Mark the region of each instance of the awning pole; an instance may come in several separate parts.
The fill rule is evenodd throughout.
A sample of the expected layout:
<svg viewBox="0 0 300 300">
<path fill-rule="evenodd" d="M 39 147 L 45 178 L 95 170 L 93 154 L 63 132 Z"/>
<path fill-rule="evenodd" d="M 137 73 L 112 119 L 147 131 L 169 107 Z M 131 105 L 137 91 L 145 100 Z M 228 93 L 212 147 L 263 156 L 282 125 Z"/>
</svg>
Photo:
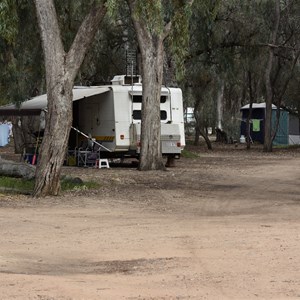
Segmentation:
<svg viewBox="0 0 300 300">
<path fill-rule="evenodd" d="M 71 128 L 82 135 L 88 139 L 93 141 L 93 143 L 97 144 L 97 145 L 106 150 L 109 152 L 113 152 L 112 151 L 101 144 L 99 143 L 95 140 L 90 137 L 76 128 L 72 126 L 71 127 Z"/>
</svg>

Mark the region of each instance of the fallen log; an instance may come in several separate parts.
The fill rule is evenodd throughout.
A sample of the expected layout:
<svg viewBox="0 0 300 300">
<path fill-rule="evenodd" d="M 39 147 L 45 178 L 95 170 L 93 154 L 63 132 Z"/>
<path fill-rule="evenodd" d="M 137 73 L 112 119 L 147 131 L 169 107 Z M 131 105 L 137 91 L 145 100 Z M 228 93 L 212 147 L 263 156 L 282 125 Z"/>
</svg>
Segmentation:
<svg viewBox="0 0 300 300">
<path fill-rule="evenodd" d="M 36 168 L 34 166 L 27 163 L 16 162 L 7 160 L 5 160 L 0 157 L 0 176 L 4 176 L 22 178 L 27 179 L 29 180 L 34 178 L 35 176 L 35 172 Z"/>
</svg>

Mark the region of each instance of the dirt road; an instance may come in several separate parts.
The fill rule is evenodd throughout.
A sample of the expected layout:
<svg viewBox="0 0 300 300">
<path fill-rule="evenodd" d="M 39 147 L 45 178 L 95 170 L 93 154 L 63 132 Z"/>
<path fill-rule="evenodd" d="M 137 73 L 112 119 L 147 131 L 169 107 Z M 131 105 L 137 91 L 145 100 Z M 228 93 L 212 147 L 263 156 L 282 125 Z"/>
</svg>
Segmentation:
<svg viewBox="0 0 300 300">
<path fill-rule="evenodd" d="M 50 197 L 37 201 L 25 196 L 0 195 L 0 299 L 38 299 L 42 300 L 71 299 L 276 299 L 300 299 L 300 150 L 290 152 L 278 151 L 272 154 L 265 154 L 259 151 L 244 151 L 233 147 L 211 153 L 200 153 L 200 157 L 191 159 L 181 159 L 175 168 L 165 172 L 139 172 L 133 168 L 93 169 L 66 168 L 63 172 L 86 179 L 98 180 L 102 185 L 100 191 L 78 191 L 66 194 L 61 197 Z"/>
</svg>

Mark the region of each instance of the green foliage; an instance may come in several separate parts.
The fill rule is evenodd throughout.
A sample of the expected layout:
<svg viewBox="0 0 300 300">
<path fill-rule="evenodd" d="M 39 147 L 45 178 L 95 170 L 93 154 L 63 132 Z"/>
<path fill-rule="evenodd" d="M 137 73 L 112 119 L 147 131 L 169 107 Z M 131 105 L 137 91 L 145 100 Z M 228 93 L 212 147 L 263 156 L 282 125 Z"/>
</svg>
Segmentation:
<svg viewBox="0 0 300 300">
<path fill-rule="evenodd" d="M 61 181 L 61 185 L 62 191 L 79 190 L 83 190 L 96 189 L 100 187 L 100 184 L 97 183 L 92 181 L 88 181 L 80 183 L 76 182 L 74 179 L 66 178 L 68 179 L 64 179 Z"/>
<path fill-rule="evenodd" d="M 13 44 L 15 41 L 16 37 L 18 33 L 18 17 L 17 13 L 16 2 L 13 0 L 2 0 L 0 3 L 0 38 L 5 39 L 3 40 L 9 44 Z"/>
<path fill-rule="evenodd" d="M 34 180 L 28 180 L 17 178 L 8 177 L 0 176 L 0 187 L 1 191 L 3 191 L 8 190 L 6 191 L 11 192 L 15 191 L 18 193 L 31 193 L 33 190 L 34 184 Z"/>
<path fill-rule="evenodd" d="M 124 6 L 124 2 L 119 0 L 107 0 L 106 2 L 106 6 L 108 10 L 108 15 L 113 18 L 115 18 L 116 17 L 118 12 L 122 5 L 123 6 Z"/>
<path fill-rule="evenodd" d="M 192 13 L 192 9 L 190 5 L 184 4 L 186 5 L 182 5 L 177 4 L 174 8 L 174 15 L 172 19 L 172 30 L 169 39 L 170 46 L 176 65 L 176 76 L 178 80 L 182 80 L 185 74 L 185 59 L 188 53 L 189 37 L 189 25 L 190 17 Z"/>
<path fill-rule="evenodd" d="M 107 14 L 102 25 L 95 38 L 92 47 L 88 53 L 81 69 L 81 71 L 77 79 L 81 84 L 88 85 L 94 85 L 106 83 L 116 74 L 125 74 L 126 61 L 125 56 L 127 47 L 137 48 L 135 38 L 134 30 L 131 22 L 129 9 L 125 1 L 118 0 L 120 1 L 116 1 L 117 5 L 112 7 L 114 8 L 113 15 Z"/>
<path fill-rule="evenodd" d="M 0 191 L 2 192 L 13 193 L 30 194 L 33 192 L 34 184 L 34 180 L 27 180 L 19 178 L 14 178 L 10 177 L 0 176 Z M 92 181 L 88 181 L 80 183 L 76 182 L 74 179 L 68 178 L 69 179 L 65 179 L 61 180 L 61 185 L 62 191 L 84 190 L 97 189 L 101 186 L 97 183 Z"/>
<path fill-rule="evenodd" d="M 223 120 L 223 130 L 226 132 L 228 139 L 237 140 L 239 140 L 240 134 L 240 120 L 237 115 L 233 115 L 229 113 L 225 112 Z"/>
<path fill-rule="evenodd" d="M 181 152 L 182 157 L 189 158 L 197 158 L 200 156 L 196 153 L 185 149 Z"/>
<path fill-rule="evenodd" d="M 43 72 L 42 53 L 37 25 L 32 21 L 35 20 L 35 10 L 32 2 L 20 0 L 18 2 L 14 1 L 10 1 L 12 8 L 11 15 L 15 15 L 16 25 L 14 40 L 13 44 L 0 37 L 0 89 L 1 101 L 6 103 L 10 102 L 19 103 L 31 97 L 34 92 L 42 87 L 43 77 Z"/>
<path fill-rule="evenodd" d="M 163 13 L 162 4 L 160 0 L 145 1 L 143 0 L 137 0 L 136 3 L 136 10 L 133 12 L 136 17 L 137 18 L 146 21 L 148 33 L 149 31 L 151 35 L 159 35 L 162 33 L 164 25 L 162 11 Z"/>
<path fill-rule="evenodd" d="M 81 1 L 68 0 L 64 1 L 55 0 L 55 6 L 59 22 L 61 34 L 66 53 L 68 51 L 74 39 L 79 27 L 85 16 L 88 12 L 88 10 L 92 1 L 84 1 L 84 5 Z"/>
<path fill-rule="evenodd" d="M 192 84 L 192 88 L 189 88 L 192 100 L 190 106 L 194 108 L 194 116 L 200 128 L 215 127 L 216 113 L 216 101 L 218 89 L 217 86 L 217 80 L 215 70 L 211 69 L 202 68 L 198 70 L 192 70 L 190 74 L 190 84 Z"/>
<path fill-rule="evenodd" d="M 239 110 L 242 104 L 249 103 L 251 96 L 255 102 L 264 101 L 265 87 L 265 68 L 269 50 L 268 45 L 270 37 L 270 31 L 274 25 L 274 1 L 269 0 L 245 1 L 241 0 L 223 1 L 211 1 L 196 1 L 193 8 L 190 26 L 190 51 L 186 65 L 187 70 L 185 80 L 182 84 L 191 88 L 194 101 L 189 100 L 189 106 L 197 105 L 195 113 L 202 125 L 207 123 L 207 116 L 212 116 L 211 112 L 216 110 L 216 100 L 219 81 L 225 81 L 224 98 L 224 129 L 234 137 L 238 135 L 239 121 Z M 275 99 L 283 93 L 286 81 L 290 80 L 289 87 L 286 93 L 285 102 L 295 108 L 300 108 L 299 99 L 299 63 L 295 68 L 291 78 L 291 68 L 297 53 L 294 49 L 299 49 L 300 31 L 299 20 L 296 16 L 299 11 L 299 1 L 281 1 L 281 19 L 277 44 L 284 47 L 274 47 L 275 58 L 272 73 L 272 81 Z"/>
<path fill-rule="evenodd" d="M 154 38 L 159 36 L 168 22 L 172 21 L 172 29 L 165 45 L 169 61 L 176 62 L 177 79 L 181 80 L 181 85 L 194 90 L 185 97 L 188 102 L 185 106 L 193 106 L 196 98 L 200 98 L 199 115 L 203 124 L 214 123 L 216 98 L 218 87 L 221 80 L 225 80 L 225 111 L 235 116 L 241 104 L 248 103 L 250 99 L 248 77 L 252 75 L 252 88 L 257 102 L 264 98 L 264 73 L 268 48 L 262 45 L 269 43 L 270 30 L 274 22 L 274 0 L 255 0 L 251 1 L 237 0 L 226 1 L 216 0 L 208 0 L 194 1 L 192 8 L 187 5 L 187 0 L 160 0 L 147 1 L 137 0 L 136 16 L 147 22 L 147 28 Z M 1 0 L 0 8 L 0 104 L 14 101 L 18 103 L 39 93 L 45 92 L 43 60 L 33 1 L 21 0 Z M 114 75 L 124 73 L 125 63 L 125 48 L 129 45 L 136 48 L 136 40 L 126 0 L 105 0 L 109 13 L 104 22 L 102 30 L 98 32 L 94 43 L 85 60 L 76 82 L 83 84 L 96 84 L 108 81 Z M 290 77 L 293 60 L 297 53 L 293 48 L 299 50 L 300 32 L 299 1 L 281 1 L 281 20 L 277 43 L 284 47 L 274 48 L 275 62 L 272 74 L 275 95 L 282 94 L 284 83 Z M 92 1 L 67 0 L 63 1 L 55 0 L 55 4 L 65 48 L 69 48 L 81 23 L 93 4 L 104 0 Z M 299 88 L 300 76 L 299 63 L 297 63 L 284 96 L 285 104 L 295 111 L 300 111 Z"/>
<path fill-rule="evenodd" d="M 274 150 L 275 149 L 288 150 L 296 150 L 300 149 L 300 145 L 296 144 L 294 145 L 273 145 Z"/>
<path fill-rule="evenodd" d="M 45 76 L 42 50 L 38 28 L 36 23 L 35 8 L 32 1 L 18 0 L 18 4 L 15 8 L 17 35 L 16 33 L 14 44 L 10 44 L 5 40 L 0 38 L 0 98 L 1 104 L 9 103 L 13 102 L 18 104 L 32 97 L 45 92 Z M 113 75 L 125 71 L 117 69 L 119 65 L 124 65 L 124 62 L 119 60 L 121 56 L 118 44 L 122 45 L 122 35 L 124 30 L 123 26 L 118 26 L 112 22 L 112 18 L 107 18 L 105 22 L 105 33 L 99 32 L 92 49 L 88 54 L 80 72 L 77 81 L 83 84 L 92 84 L 106 80 Z M 63 41 L 66 50 L 68 50 L 82 21 L 90 9 L 94 1 L 75 1 L 73 0 L 61 1 L 56 0 L 55 3 Z M 117 3 L 124 6 L 124 2 L 120 1 L 114 1 Z M 10 0 L 11 4 L 17 2 Z"/>
</svg>

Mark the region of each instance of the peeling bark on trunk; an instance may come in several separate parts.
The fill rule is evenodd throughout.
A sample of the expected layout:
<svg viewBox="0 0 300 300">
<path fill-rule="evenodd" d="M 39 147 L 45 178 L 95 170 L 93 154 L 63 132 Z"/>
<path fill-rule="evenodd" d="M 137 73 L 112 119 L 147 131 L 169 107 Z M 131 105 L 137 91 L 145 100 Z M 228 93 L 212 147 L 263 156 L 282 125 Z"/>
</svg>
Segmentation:
<svg viewBox="0 0 300 300">
<path fill-rule="evenodd" d="M 165 170 L 162 156 L 161 145 L 160 100 L 163 75 L 163 62 L 164 48 L 163 43 L 170 29 L 170 24 L 167 25 L 164 30 L 159 33 L 148 29 L 147 20 L 142 19 L 137 15 L 136 10 L 137 1 L 127 0 L 131 13 L 132 19 L 136 32 L 141 54 L 142 66 L 142 81 L 143 93 L 142 108 L 141 131 L 141 149 L 139 165 L 139 170 L 143 171 L 150 170 Z"/>
<path fill-rule="evenodd" d="M 70 129 L 72 122 L 72 100 L 72 85 L 58 84 L 56 89 L 52 91 L 51 95 L 47 95 L 60 100 L 61 105 L 55 105 L 53 101 L 49 101 L 45 131 L 42 145 L 40 151 L 39 159 L 36 174 L 36 183 L 34 193 L 36 195 L 40 194 L 45 195 L 49 194 L 56 195 L 60 192 L 60 181 L 61 167 L 65 158 Z M 51 115 L 56 117 L 49 118 L 50 114 Z"/>
<path fill-rule="evenodd" d="M 95 0 L 91 6 L 90 12 L 83 21 L 70 48 L 68 53 L 65 52 L 62 42 L 53 0 L 34 0 L 37 12 L 38 21 L 40 29 L 45 61 L 47 89 L 48 109 L 44 136 L 40 151 L 36 174 L 36 181 L 34 191 L 34 196 L 39 197 L 47 195 L 58 195 L 60 188 L 60 179 L 61 169 L 65 157 L 70 130 L 72 122 L 72 90 L 75 78 L 82 63 L 86 53 L 91 44 L 93 39 L 106 12 L 105 1 L 98 5 Z"/>
<path fill-rule="evenodd" d="M 172 21 L 165 22 L 164 15 L 163 3 L 158 1 L 127 0 L 130 9 L 132 21 L 134 25 L 141 54 L 142 66 L 143 93 L 142 108 L 141 133 L 141 149 L 139 170 L 165 170 L 162 157 L 160 134 L 161 136 L 160 111 L 160 100 L 163 75 L 164 55 L 164 41 L 169 34 L 172 26 Z M 186 5 L 192 6 L 193 0 L 180 2 L 182 6 Z M 156 9 L 151 10 L 149 6 L 143 4 L 151 2 Z M 143 11 L 142 7 L 147 8 Z"/>
<path fill-rule="evenodd" d="M 144 55 L 142 55 L 143 65 L 143 70 L 142 74 L 143 82 L 143 92 L 142 113 L 141 132 L 142 130 L 141 139 L 141 150 L 139 168 L 141 170 L 156 170 L 165 169 L 162 157 L 161 146 L 161 141 L 160 104 L 162 77 L 163 49 L 162 40 L 161 43 L 156 49 L 152 44 L 148 49 L 144 51 Z"/>
</svg>

